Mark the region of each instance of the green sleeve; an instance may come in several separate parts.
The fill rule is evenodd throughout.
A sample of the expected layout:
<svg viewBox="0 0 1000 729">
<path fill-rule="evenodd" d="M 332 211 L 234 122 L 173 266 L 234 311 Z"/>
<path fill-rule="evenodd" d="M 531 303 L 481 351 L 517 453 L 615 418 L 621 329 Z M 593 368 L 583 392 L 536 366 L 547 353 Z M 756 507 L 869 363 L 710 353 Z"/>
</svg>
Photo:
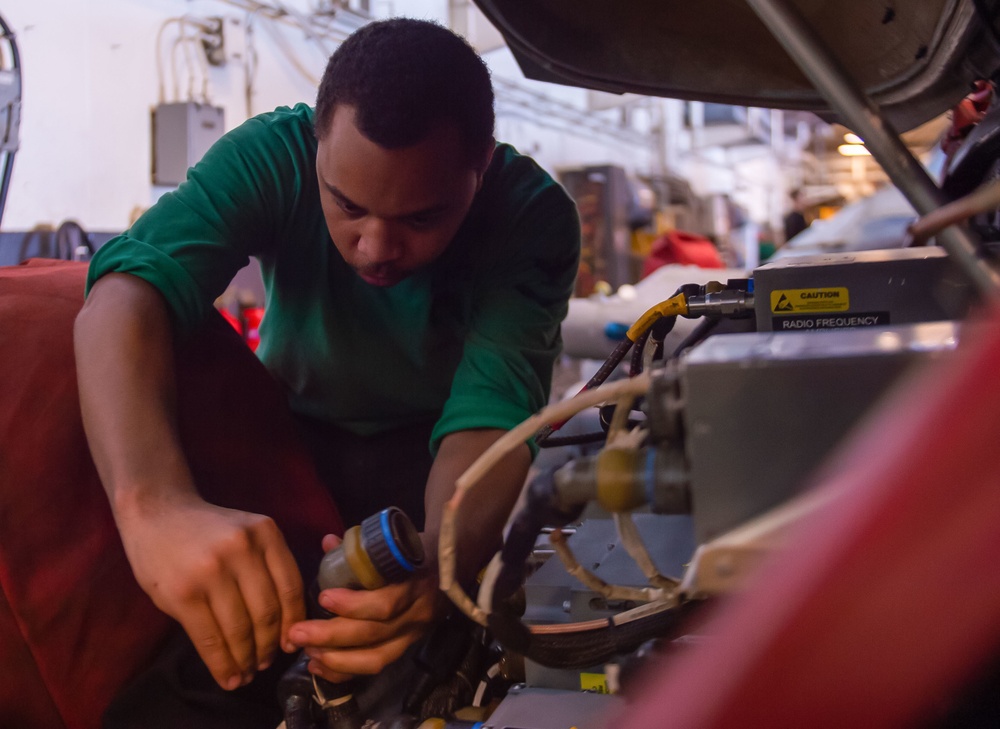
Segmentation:
<svg viewBox="0 0 1000 729">
<path fill-rule="evenodd" d="M 274 132 L 271 114 L 249 120 L 220 139 L 188 173 L 187 180 L 152 206 L 128 231 L 100 247 L 89 268 L 87 292 L 98 278 L 113 271 L 137 275 L 156 287 L 164 295 L 180 333 L 188 333 L 200 323 L 211 310 L 215 299 L 226 289 L 236 272 L 248 262 L 248 256 L 265 254 L 273 244 L 302 186 L 302 165 L 308 165 L 308 152 L 301 144 L 297 149 L 294 138 Z"/>
<path fill-rule="evenodd" d="M 509 238 L 516 242 L 516 254 L 499 259 L 482 282 L 470 329 L 447 403 L 432 435 L 432 449 L 436 451 L 443 437 L 452 432 L 477 428 L 496 428 L 509 430 L 547 405 L 554 361 L 561 351 L 560 324 L 565 316 L 577 273 L 580 241 L 579 220 L 575 205 L 561 187 L 553 182 L 538 193 L 515 220 Z M 533 442 L 528 441 L 534 455 L 537 450 Z"/>
</svg>

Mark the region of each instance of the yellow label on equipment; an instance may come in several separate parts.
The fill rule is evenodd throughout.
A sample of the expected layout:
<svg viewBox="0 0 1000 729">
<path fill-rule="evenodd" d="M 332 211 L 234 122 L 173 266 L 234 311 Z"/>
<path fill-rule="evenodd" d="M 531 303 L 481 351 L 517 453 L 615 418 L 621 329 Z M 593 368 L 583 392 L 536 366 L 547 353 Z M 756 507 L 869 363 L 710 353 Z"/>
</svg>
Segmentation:
<svg viewBox="0 0 1000 729">
<path fill-rule="evenodd" d="M 843 312 L 849 310 L 849 293 L 847 287 L 833 287 L 831 288 L 783 290 L 775 290 L 770 293 L 770 306 L 773 314 L 815 313 Z"/>
<path fill-rule="evenodd" d="M 588 691 L 593 691 L 597 693 L 605 694 L 609 693 L 605 674 L 589 673 L 580 673 L 580 682 L 581 690 Z"/>
</svg>

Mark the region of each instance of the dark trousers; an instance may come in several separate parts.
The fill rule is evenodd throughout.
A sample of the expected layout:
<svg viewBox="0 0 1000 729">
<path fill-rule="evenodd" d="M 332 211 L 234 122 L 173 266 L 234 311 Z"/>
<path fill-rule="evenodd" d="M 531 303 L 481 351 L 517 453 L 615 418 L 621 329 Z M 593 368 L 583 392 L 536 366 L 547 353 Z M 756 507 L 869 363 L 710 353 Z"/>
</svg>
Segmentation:
<svg viewBox="0 0 1000 729">
<path fill-rule="evenodd" d="M 428 445 L 433 423 L 423 423 L 372 436 L 359 436 L 320 420 L 298 416 L 296 419 L 301 439 L 311 453 L 321 480 L 331 492 L 346 527 L 360 523 L 366 517 L 388 506 L 396 506 L 403 510 L 421 531 L 424 523 L 424 488 L 432 462 Z"/>
<path fill-rule="evenodd" d="M 295 657 L 279 653 L 273 665 L 247 686 L 228 693 L 217 686 L 183 630 L 178 625 L 154 663 L 138 677 L 117 697 L 104 716 L 105 729 L 275 729 L 283 718 L 276 696 L 278 682 Z M 419 530 L 424 526 L 423 491 L 432 461 L 428 446 L 432 423 L 421 424 L 373 436 L 358 436 L 319 420 L 297 417 L 300 437 L 311 453 L 321 480 L 330 490 L 347 528 L 387 506 L 397 506 L 409 515 Z M 303 580 L 308 587 L 316 575 L 303 574 Z"/>
</svg>

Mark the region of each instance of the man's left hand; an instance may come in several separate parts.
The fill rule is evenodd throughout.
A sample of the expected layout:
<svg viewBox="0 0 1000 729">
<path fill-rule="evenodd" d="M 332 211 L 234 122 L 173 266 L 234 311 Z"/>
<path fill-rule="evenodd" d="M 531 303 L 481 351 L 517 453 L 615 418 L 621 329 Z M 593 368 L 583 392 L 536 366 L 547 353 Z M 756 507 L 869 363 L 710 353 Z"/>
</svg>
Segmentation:
<svg viewBox="0 0 1000 729">
<path fill-rule="evenodd" d="M 347 588 L 333 588 L 322 591 L 319 596 L 320 606 L 337 616 L 326 620 L 308 620 L 297 623 L 289 630 L 289 639 L 311 658 L 308 667 L 311 672 L 332 682 L 343 682 L 355 676 L 375 674 L 402 656 L 409 647 L 426 633 L 430 625 L 442 612 L 444 601 L 438 586 L 438 576 L 435 572 L 421 574 L 403 583 L 393 584 L 374 590 L 355 590 Z M 340 541 L 328 536 L 324 541 L 325 552 L 335 547 Z"/>
</svg>

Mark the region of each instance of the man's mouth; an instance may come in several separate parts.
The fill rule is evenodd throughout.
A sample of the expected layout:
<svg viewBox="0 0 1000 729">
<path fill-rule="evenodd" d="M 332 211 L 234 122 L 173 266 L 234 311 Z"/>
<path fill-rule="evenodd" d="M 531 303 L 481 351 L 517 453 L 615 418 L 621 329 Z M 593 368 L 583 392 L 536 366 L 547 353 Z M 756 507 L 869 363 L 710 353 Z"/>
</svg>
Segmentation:
<svg viewBox="0 0 1000 729">
<path fill-rule="evenodd" d="M 398 271 L 390 270 L 384 270 L 360 269 L 356 272 L 364 281 L 370 285 L 385 287 L 390 287 L 401 281 L 403 277 Z"/>
</svg>

